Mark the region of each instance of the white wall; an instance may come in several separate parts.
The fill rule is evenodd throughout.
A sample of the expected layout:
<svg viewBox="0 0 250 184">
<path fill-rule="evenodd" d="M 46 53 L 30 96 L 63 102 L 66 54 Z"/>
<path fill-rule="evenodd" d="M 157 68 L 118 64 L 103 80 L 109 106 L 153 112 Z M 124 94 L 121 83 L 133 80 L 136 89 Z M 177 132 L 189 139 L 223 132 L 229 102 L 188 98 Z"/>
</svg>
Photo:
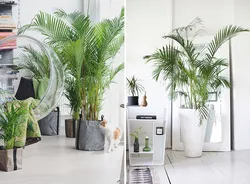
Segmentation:
<svg viewBox="0 0 250 184">
<path fill-rule="evenodd" d="M 234 95 L 234 133 L 235 135 L 234 146 L 236 150 L 245 149 L 250 149 L 250 110 L 249 106 L 250 102 L 250 74 L 249 70 L 250 66 L 250 33 L 246 33 L 239 36 L 233 40 L 232 56 L 233 61 Z M 246 0 L 235 0 L 234 9 L 234 13 L 235 15 L 234 20 L 236 25 L 240 25 L 246 28 L 250 29 L 250 23 L 249 19 L 250 15 L 250 1 Z"/>
<path fill-rule="evenodd" d="M 148 106 L 155 108 L 162 108 L 166 107 L 167 102 L 167 98 L 165 92 L 163 84 L 156 82 L 152 79 L 152 66 L 149 64 L 145 64 L 144 56 L 153 53 L 155 49 L 160 47 L 165 44 L 165 40 L 161 38 L 171 30 L 171 22 L 166 20 L 169 16 L 168 9 L 168 5 L 169 5 L 167 0 L 160 0 L 156 1 L 148 0 L 127 0 L 126 9 L 126 73 L 126 77 L 130 77 L 134 75 L 142 80 L 142 84 L 143 84 L 147 92 L 147 96 Z"/>
<path fill-rule="evenodd" d="M 127 0 L 126 3 L 126 77 L 130 77 L 133 75 L 141 79 L 147 93 L 148 108 L 152 109 L 151 113 L 152 112 L 162 112 L 164 108 L 168 107 L 169 100 L 166 94 L 164 84 L 159 82 L 155 82 L 152 78 L 152 68 L 151 64 L 145 64 L 145 60 L 143 60 L 143 57 L 154 52 L 156 48 L 163 46 L 167 42 L 161 37 L 164 35 L 169 33 L 172 28 L 172 24 L 171 9 L 172 5 L 170 0 Z M 141 97 L 138 102 L 141 103 Z M 169 132 L 166 133 L 169 135 Z M 129 94 L 125 95 L 128 96 Z"/>
<path fill-rule="evenodd" d="M 190 23 L 193 19 L 197 17 L 201 18 L 204 22 L 204 25 L 208 31 L 212 34 L 215 34 L 217 30 L 228 24 L 232 24 L 234 15 L 233 12 L 233 0 L 219 0 L 221 1 L 213 0 L 208 1 L 202 0 L 185 0 L 187 1 L 179 0 L 174 0 L 174 9 L 173 13 L 174 21 L 174 27 L 177 27 L 184 26 Z"/>
<path fill-rule="evenodd" d="M 78 11 L 82 11 L 82 0 L 42 0 L 44 1 L 38 0 L 25 0 L 23 1 L 21 0 L 21 21 L 22 25 L 30 23 L 32 19 L 39 11 L 43 11 L 48 13 L 52 13 L 54 10 L 58 8 L 63 9 L 67 12 L 72 12 L 76 10 Z"/>
</svg>

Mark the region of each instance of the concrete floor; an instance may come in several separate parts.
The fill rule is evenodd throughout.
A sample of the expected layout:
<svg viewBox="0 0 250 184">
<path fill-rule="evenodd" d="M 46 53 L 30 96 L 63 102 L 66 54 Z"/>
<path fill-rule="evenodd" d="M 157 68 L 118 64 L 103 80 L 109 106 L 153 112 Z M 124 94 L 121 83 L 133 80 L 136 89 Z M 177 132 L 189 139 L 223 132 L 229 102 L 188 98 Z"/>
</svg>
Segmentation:
<svg viewBox="0 0 250 184">
<path fill-rule="evenodd" d="M 114 152 L 108 153 L 104 151 L 90 152 L 81 151 L 74 149 L 74 139 L 70 138 L 65 138 L 65 136 L 54 136 L 52 137 L 42 137 L 42 141 L 36 144 L 26 147 L 23 154 L 23 169 L 18 171 L 10 172 L 9 173 L 0 171 L 0 184 L 78 184 L 82 183 L 87 184 L 115 184 L 120 180 L 121 168 L 123 160 L 123 145 L 120 145 Z"/>
</svg>

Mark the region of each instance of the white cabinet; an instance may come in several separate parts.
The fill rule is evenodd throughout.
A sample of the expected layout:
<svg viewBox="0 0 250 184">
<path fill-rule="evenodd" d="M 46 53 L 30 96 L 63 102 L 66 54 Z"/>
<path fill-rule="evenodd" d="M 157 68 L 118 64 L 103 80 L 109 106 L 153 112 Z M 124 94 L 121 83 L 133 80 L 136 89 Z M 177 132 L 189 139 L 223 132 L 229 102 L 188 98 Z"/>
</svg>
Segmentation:
<svg viewBox="0 0 250 184">
<path fill-rule="evenodd" d="M 164 163 L 165 151 L 166 129 L 166 121 L 162 118 L 158 118 L 158 115 L 156 120 L 149 120 L 151 119 L 144 120 L 132 118 L 128 113 L 127 126 L 127 137 L 128 135 L 127 145 L 129 150 L 128 154 L 130 166 L 140 166 L 159 165 L 163 165 Z M 131 133 L 134 133 L 135 130 L 138 130 L 138 128 L 142 128 L 142 133 L 146 133 L 139 136 L 139 141 L 140 147 L 139 152 L 134 152 L 134 137 L 130 136 Z M 149 146 L 152 150 L 149 152 L 144 152 L 143 149 L 145 146 L 145 137 L 148 136 L 149 140 Z M 153 115 L 152 113 L 150 114 L 146 111 L 146 109 L 138 107 L 138 109 L 140 108 L 137 113 L 139 113 L 137 115 Z M 134 114 L 136 115 L 136 111 Z"/>
</svg>

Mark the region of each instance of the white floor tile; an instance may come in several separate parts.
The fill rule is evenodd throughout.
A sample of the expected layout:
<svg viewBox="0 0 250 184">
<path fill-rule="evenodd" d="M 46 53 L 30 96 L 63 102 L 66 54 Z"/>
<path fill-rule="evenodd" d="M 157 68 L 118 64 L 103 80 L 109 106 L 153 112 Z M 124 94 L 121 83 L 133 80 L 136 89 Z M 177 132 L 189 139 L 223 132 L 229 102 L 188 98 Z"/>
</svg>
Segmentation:
<svg viewBox="0 0 250 184">
<path fill-rule="evenodd" d="M 171 184 L 218 184 L 250 184 L 250 151 L 244 151 L 222 152 L 204 152 L 202 157 L 198 158 L 187 158 L 184 156 L 184 152 L 180 152 L 168 150 L 165 161 L 165 167 L 171 182 Z"/>
</svg>

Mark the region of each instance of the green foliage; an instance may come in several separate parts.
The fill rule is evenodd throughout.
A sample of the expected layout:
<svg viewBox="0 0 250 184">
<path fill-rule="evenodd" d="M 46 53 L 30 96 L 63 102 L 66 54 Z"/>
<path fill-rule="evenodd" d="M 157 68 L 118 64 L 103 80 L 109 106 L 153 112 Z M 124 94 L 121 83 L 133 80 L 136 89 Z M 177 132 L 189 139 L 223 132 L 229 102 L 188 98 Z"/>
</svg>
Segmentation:
<svg viewBox="0 0 250 184">
<path fill-rule="evenodd" d="M 79 118 L 80 111 L 82 103 L 81 97 L 82 98 L 80 91 L 81 91 L 80 88 L 81 86 L 77 85 L 81 83 L 77 82 L 76 82 L 74 78 L 67 78 L 65 84 L 65 92 L 64 94 L 67 99 L 68 99 L 70 104 L 71 110 L 73 113 L 73 119 L 78 120 Z"/>
<path fill-rule="evenodd" d="M 168 35 L 163 37 L 171 40 L 175 44 L 169 44 L 157 50 L 152 54 L 144 57 L 148 62 L 153 62 L 153 77 L 157 82 L 160 78 L 167 83 L 167 89 L 170 98 L 174 100 L 178 97 L 182 97 L 184 99 L 185 103 L 184 107 L 198 110 L 200 115 L 200 119 L 208 119 L 208 110 L 206 104 L 209 96 L 209 92 L 220 91 L 222 87 L 229 88 L 230 86 L 230 81 L 222 75 L 222 72 L 228 68 L 228 63 L 226 59 L 222 58 L 216 58 L 215 55 L 218 50 L 225 42 L 242 32 L 248 32 L 249 30 L 239 27 L 230 25 L 220 30 L 214 37 L 208 45 L 197 46 L 195 43 L 195 37 L 201 35 L 202 31 L 203 31 L 201 27 L 202 23 L 199 19 L 195 19 L 190 25 L 175 29 Z M 191 36 L 190 33 L 194 33 Z"/>
<path fill-rule="evenodd" d="M 135 130 L 133 134 L 131 134 L 129 135 L 135 138 L 135 139 L 139 139 L 139 136 L 145 134 L 146 134 L 146 132 L 142 132 L 142 127 L 138 128 L 137 130 Z"/>
<path fill-rule="evenodd" d="M 124 42 L 124 9 L 122 9 L 120 15 L 113 19 L 106 19 L 96 24 L 92 24 L 89 17 L 84 15 L 80 12 L 67 13 L 62 10 L 57 10 L 53 15 L 42 12 L 39 12 L 34 18 L 30 24 L 24 26 L 19 30 L 19 34 L 23 33 L 28 30 L 37 31 L 45 36 L 45 42 L 51 46 L 56 52 L 63 64 L 64 64 L 68 80 L 66 80 L 66 91 L 65 93 L 70 102 L 73 113 L 79 112 L 81 107 L 82 107 L 84 118 L 90 120 L 97 120 L 101 109 L 104 94 L 109 87 L 117 73 L 118 73 L 124 68 L 124 64 L 121 64 L 116 67 L 114 67 L 113 59 L 119 51 Z"/>
<path fill-rule="evenodd" d="M 140 82 L 141 80 L 137 78 L 134 76 L 133 76 L 129 79 L 130 78 L 126 78 L 127 82 L 127 88 L 132 95 L 133 96 L 139 95 L 139 93 L 144 92 L 144 88 Z"/>
<path fill-rule="evenodd" d="M 29 112 L 28 107 L 21 104 L 20 103 L 20 107 L 16 108 L 13 103 L 9 108 L 3 111 L 2 109 L 0 112 L 0 128 L 1 128 L 3 132 L 0 132 L 0 139 L 3 139 L 5 144 L 5 148 L 8 149 L 13 149 L 15 145 L 15 139 L 20 133 L 20 128 L 25 121 L 26 118 Z"/>
<path fill-rule="evenodd" d="M 46 54 L 41 51 L 36 50 L 35 48 L 30 45 L 26 45 L 28 46 L 21 47 L 22 51 L 19 55 L 15 60 L 17 64 L 17 69 L 20 70 L 26 70 L 29 74 L 30 78 L 40 79 L 45 78 L 49 78 L 50 74 L 50 66 L 49 61 L 46 55 Z"/>
</svg>

